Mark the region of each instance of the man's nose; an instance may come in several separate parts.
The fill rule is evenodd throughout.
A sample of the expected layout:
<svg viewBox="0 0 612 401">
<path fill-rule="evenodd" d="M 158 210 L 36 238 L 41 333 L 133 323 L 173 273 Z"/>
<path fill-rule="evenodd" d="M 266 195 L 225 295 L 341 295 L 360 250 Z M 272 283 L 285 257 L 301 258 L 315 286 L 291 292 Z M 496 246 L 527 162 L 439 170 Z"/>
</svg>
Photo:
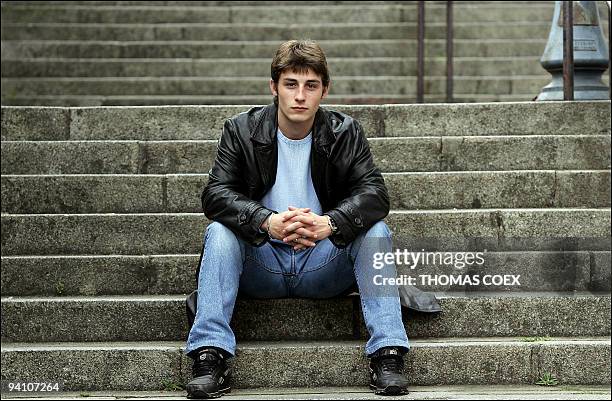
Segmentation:
<svg viewBox="0 0 612 401">
<path fill-rule="evenodd" d="M 295 95 L 295 99 L 301 101 L 305 100 L 305 87 L 303 86 L 299 86 L 297 90 Z"/>
</svg>

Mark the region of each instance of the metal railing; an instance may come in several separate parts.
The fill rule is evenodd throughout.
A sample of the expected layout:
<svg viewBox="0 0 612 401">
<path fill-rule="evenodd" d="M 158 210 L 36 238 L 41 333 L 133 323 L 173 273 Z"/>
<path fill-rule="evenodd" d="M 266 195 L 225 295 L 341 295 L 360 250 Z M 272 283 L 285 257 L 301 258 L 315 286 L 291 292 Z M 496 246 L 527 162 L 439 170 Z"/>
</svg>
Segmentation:
<svg viewBox="0 0 612 401">
<path fill-rule="evenodd" d="M 564 1 L 563 4 L 563 70 L 564 92 L 564 100 L 574 100 L 574 68 L 573 35 L 573 1 Z M 417 88 L 416 103 L 424 103 L 424 74 L 425 70 L 424 65 L 424 59 L 425 47 L 424 43 L 425 35 L 425 1 L 417 1 Z M 446 102 L 451 103 L 453 98 L 453 1 L 447 1 L 446 16 Z M 612 63 L 610 60 L 610 40 L 612 37 L 610 34 L 611 16 L 612 1 L 605 1 L 608 11 L 608 52 L 609 56 L 608 67 L 610 97 L 612 100 L 612 82 L 610 74 Z"/>
<path fill-rule="evenodd" d="M 424 55 L 425 21 L 425 1 L 418 1 L 417 8 L 417 97 L 416 99 L 417 103 L 424 103 Z"/>
<path fill-rule="evenodd" d="M 574 100 L 574 61 L 573 38 L 573 1 L 564 1 L 563 4 L 563 77 L 564 87 L 563 85 L 564 100 Z"/>
</svg>

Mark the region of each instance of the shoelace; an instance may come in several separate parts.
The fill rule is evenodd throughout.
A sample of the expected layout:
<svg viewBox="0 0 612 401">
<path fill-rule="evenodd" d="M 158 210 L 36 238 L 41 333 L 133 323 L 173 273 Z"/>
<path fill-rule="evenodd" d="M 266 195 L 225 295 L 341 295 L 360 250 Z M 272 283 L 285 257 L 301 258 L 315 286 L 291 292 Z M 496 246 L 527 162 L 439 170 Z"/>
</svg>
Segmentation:
<svg viewBox="0 0 612 401">
<path fill-rule="evenodd" d="M 211 375 L 219 364 L 220 358 L 211 353 L 206 352 L 204 359 L 199 359 L 194 363 L 193 368 L 193 376 L 196 377 Z"/>
</svg>

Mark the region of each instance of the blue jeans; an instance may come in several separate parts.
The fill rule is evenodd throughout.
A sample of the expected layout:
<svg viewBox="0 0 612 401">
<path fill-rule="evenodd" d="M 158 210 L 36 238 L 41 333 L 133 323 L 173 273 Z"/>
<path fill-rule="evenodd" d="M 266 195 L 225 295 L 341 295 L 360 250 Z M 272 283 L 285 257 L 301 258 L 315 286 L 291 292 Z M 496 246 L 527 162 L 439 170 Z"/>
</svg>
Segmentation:
<svg viewBox="0 0 612 401">
<path fill-rule="evenodd" d="M 406 332 L 402 322 L 401 309 L 397 287 L 373 285 L 375 274 L 387 277 L 396 277 L 395 265 L 391 264 L 379 269 L 373 268 L 373 252 L 392 252 L 391 232 L 385 223 L 380 221 L 345 248 L 338 248 L 328 239 L 317 242 L 315 247 L 294 251 L 292 246 L 278 242 L 267 242 L 260 247 L 251 246 L 242 241 L 230 230 L 218 222 L 210 223 L 205 232 L 205 243 L 198 281 L 197 313 L 187 340 L 185 354 L 204 346 L 219 347 L 235 356 L 236 341 L 230 323 L 238 290 L 253 298 L 282 298 L 286 297 L 327 298 L 339 295 L 357 282 L 360 294 L 363 316 L 370 336 L 365 348 L 366 355 L 370 355 L 382 347 L 393 346 L 409 348 Z"/>
</svg>

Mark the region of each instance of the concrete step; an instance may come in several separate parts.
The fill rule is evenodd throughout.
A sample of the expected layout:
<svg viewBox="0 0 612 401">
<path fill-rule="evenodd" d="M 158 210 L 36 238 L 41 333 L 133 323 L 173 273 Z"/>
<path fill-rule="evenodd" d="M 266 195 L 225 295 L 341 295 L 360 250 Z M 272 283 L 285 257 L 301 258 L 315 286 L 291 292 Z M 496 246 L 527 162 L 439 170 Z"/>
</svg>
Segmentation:
<svg viewBox="0 0 612 401">
<path fill-rule="evenodd" d="M 162 96 L 158 95 L 144 96 L 134 96 L 130 95 L 118 96 L 74 95 L 39 95 L 25 96 L 15 95 L 2 100 L 2 104 L 10 106 L 77 107 L 106 106 L 156 106 L 179 105 L 263 105 L 271 102 L 271 96 L 244 95 L 240 96 L 224 95 L 199 95 L 195 96 L 181 95 Z M 416 95 L 378 95 L 329 95 L 323 100 L 322 105 L 336 104 L 353 105 L 417 104 Z M 460 94 L 454 93 L 452 102 L 459 103 L 523 102 L 533 100 L 536 95 L 528 94 L 498 95 L 494 94 Z M 448 103 L 445 95 L 432 95 L 426 94 L 424 98 L 426 103 Z"/>
<path fill-rule="evenodd" d="M 2 77 L 137 77 L 154 76 L 158 77 L 187 76 L 207 77 L 212 76 L 234 76 L 238 77 L 257 76 L 264 76 L 270 71 L 270 58 L 239 58 L 237 59 L 64 59 L 38 59 L 2 60 Z M 539 62 L 539 57 L 488 57 L 484 58 L 470 57 L 454 58 L 453 63 L 455 76 L 493 76 L 497 74 L 504 76 L 523 75 L 541 75 L 545 73 Z M 335 76 L 366 76 L 384 75 L 397 76 L 416 75 L 417 62 L 414 57 L 402 58 L 387 57 L 383 58 L 337 58 L 328 60 L 329 67 Z M 441 76 L 446 75 L 446 57 L 438 57 L 425 59 L 425 67 L 428 75 Z"/>
<path fill-rule="evenodd" d="M 610 135 L 550 135 L 516 136 L 419 137 L 369 138 L 368 142 L 377 166 L 384 172 L 489 171 L 544 170 L 610 170 Z M 2 141 L 1 145 L 2 175 L 111 174 L 200 174 L 208 172 L 214 161 L 217 142 L 213 140 L 115 141 L 78 140 L 74 141 Z M 193 178 L 193 182 L 205 183 L 202 178 Z M 177 177 L 169 177 L 171 181 L 176 182 Z M 514 154 L 514 158 L 508 158 L 507 154 Z"/>
<path fill-rule="evenodd" d="M 199 261 L 199 253 L 184 255 L 134 255 L 112 256 L 85 255 L 81 256 L 2 256 L 2 294 L 18 296 L 147 295 L 179 294 L 192 292 L 196 285 L 195 271 Z M 533 251 L 499 252 L 489 251 L 483 257 L 483 265 L 443 264 L 421 264 L 416 272 L 449 276 L 462 274 L 471 275 L 495 274 L 520 276 L 520 286 L 476 284 L 475 280 L 470 286 L 465 286 L 420 278 L 419 288 L 429 291 L 470 291 L 474 293 L 496 290 L 508 292 L 561 291 L 577 291 L 610 292 L 611 263 L 609 251 L 576 251 L 559 252 Z M 397 264 L 398 275 L 415 275 L 407 264 Z"/>
<path fill-rule="evenodd" d="M 610 384 L 610 337 L 599 338 L 561 338 L 543 342 L 527 342 L 512 338 L 490 338 L 423 340 L 414 340 L 406 364 L 406 372 L 412 385 L 521 384 L 533 384 L 545 373 L 553 374 L 561 384 Z M 127 390 L 162 390 L 168 382 L 184 384 L 191 379 L 191 363 L 182 353 L 183 343 L 169 342 L 139 343 L 92 343 L 2 344 L 2 374 L 8 378 L 17 377 L 22 381 L 46 380 L 54 382 L 63 382 L 66 391 Z M 368 384 L 367 364 L 362 341 L 340 342 L 250 342 L 240 344 L 234 363 L 234 388 L 269 387 L 363 386 Z"/>
<path fill-rule="evenodd" d="M 204 58 L 257 58 L 263 55 L 273 55 L 278 47 L 280 41 L 154 41 L 132 42 L 99 41 L 16 41 L 2 40 L 2 59 L 41 58 L 189 58 L 197 59 Z M 373 40 L 362 39 L 358 40 L 323 40 L 319 42 L 328 57 L 414 57 L 417 51 L 416 40 L 405 40 L 385 39 Z M 454 57 L 517 57 L 524 56 L 541 57 L 546 44 L 545 38 L 519 40 L 515 39 L 489 39 L 476 41 L 472 39 L 458 39 L 454 41 Z M 446 57 L 446 40 L 438 39 L 427 39 L 425 43 L 427 57 Z"/>
<path fill-rule="evenodd" d="M 426 104 L 363 106 L 329 105 L 330 109 L 342 111 L 359 120 L 367 137 L 479 136 L 534 135 L 610 135 L 610 101 L 572 102 L 533 102 L 485 104 L 455 104 L 433 105 Z M 84 140 L 206 140 L 219 138 L 225 120 L 253 106 L 241 106 L 130 107 L 78 108 L 1 107 L 1 141 Z M 517 139 L 530 140 L 525 137 Z"/>
<path fill-rule="evenodd" d="M 416 5 L 386 4 L 368 4 L 357 7 L 353 5 L 285 6 L 281 8 L 254 6 L 215 7 L 165 6 L 160 7 L 122 6 L 93 6 L 65 5 L 35 6 L 2 4 L 2 22 L 20 22 L 25 23 L 38 22 L 73 23 L 184 23 L 190 22 L 203 23 L 260 22 L 280 22 L 299 24 L 318 22 L 335 23 L 339 21 L 348 21 L 369 23 L 402 22 L 413 22 L 417 20 Z M 550 22 L 553 14 L 554 4 L 535 4 L 527 6 L 523 4 L 479 5 L 474 4 L 455 7 L 453 17 L 455 22 L 486 21 L 541 21 Z M 426 22 L 444 22 L 446 17 L 446 7 L 442 5 L 431 5 L 426 8 Z"/>
<path fill-rule="evenodd" d="M 19 5 L 69 5 L 71 4 L 89 6 L 129 5 L 134 6 L 153 6 L 157 7 L 164 6 L 211 6 L 215 7 L 220 6 L 236 6 L 236 1 L 157 1 L 153 2 L 149 1 L 136 1 L 132 0 L 126 1 L 61 1 L 5 1 L 4 4 Z M 359 4 L 380 5 L 381 1 L 315 1 L 311 2 L 299 1 L 241 1 L 239 5 L 246 5 L 250 6 L 259 5 L 265 6 L 276 5 L 290 6 L 303 5 L 355 5 Z M 460 1 L 454 6 L 470 5 L 472 6 L 476 4 L 483 5 L 499 5 L 499 1 Z M 511 4 L 518 4 L 522 5 L 533 4 L 545 5 L 551 3 L 548 1 L 515 1 Z M 398 1 L 384 1 L 382 3 L 388 4 L 416 5 L 415 1 Z M 445 5 L 446 1 L 431 1 L 427 4 Z"/>
<path fill-rule="evenodd" d="M 185 308 L 185 296 L 89 297 L 34 298 L 18 297 L 2 297 L 2 341 L 4 346 L 10 343 L 140 341 L 179 341 L 187 338 L 188 330 Z M 610 295 L 538 293 L 516 294 L 509 296 L 499 293 L 475 296 L 469 293 L 447 293 L 438 295 L 444 312 L 435 316 L 409 312 L 404 315 L 404 324 L 409 338 L 512 337 L 556 337 L 610 336 Z M 327 300 L 289 299 L 271 300 L 239 300 L 234 311 L 232 326 L 238 341 L 325 340 L 365 339 L 369 337 L 363 320 L 358 297 Z"/>
<path fill-rule="evenodd" d="M 236 1 L 137 1 L 133 0 L 125 1 L 18 1 L 5 1 L 4 4 L 24 6 L 35 6 L 68 5 L 91 6 L 134 6 L 147 7 L 151 6 L 155 7 L 170 6 L 174 7 L 181 6 L 216 7 L 237 5 Z M 250 5 L 248 6 L 261 5 L 267 6 L 274 5 L 281 5 L 285 6 L 292 5 L 306 5 L 304 1 L 240 1 L 240 5 Z M 320 4 L 339 5 L 372 4 L 380 4 L 380 1 L 314 1 L 307 4 L 322 5 Z M 394 4 L 414 4 L 414 1 L 386 1 L 383 3 Z M 431 3 L 443 4 L 445 2 L 437 1 L 432 1 Z M 518 1 L 517 3 L 525 4 L 532 2 L 524 1 Z M 532 3 L 546 3 L 546 1 L 536 1 Z M 461 3 L 477 3 L 479 2 L 467 1 Z M 496 3 L 491 1 L 480 3 Z"/>
<path fill-rule="evenodd" d="M 580 385 L 547 387 L 528 385 L 438 386 L 410 386 L 410 399 L 425 400 L 435 399 L 456 400 L 468 399 L 479 400 L 548 400 L 561 399 L 584 400 L 610 400 L 610 385 Z M 232 393 L 224 395 L 224 400 L 364 400 L 371 399 L 374 394 L 365 387 L 356 387 L 281 388 L 232 389 Z M 28 398 L 37 400 L 52 399 L 73 399 L 86 396 L 90 399 L 135 399 L 184 400 L 186 396 L 186 391 L 174 390 L 170 383 L 165 391 L 115 391 L 89 392 L 68 392 L 54 393 L 50 396 L 43 393 L 33 394 L 28 394 Z M 404 400 L 406 396 L 386 396 L 384 400 Z M 21 395 L 14 395 L 6 393 L 6 399 L 18 399 Z"/>
<path fill-rule="evenodd" d="M 248 23 L 240 21 L 229 23 L 173 23 L 169 24 L 63 23 L 4 23 L 1 32 L 1 40 L 33 40 L 110 41 L 187 41 L 200 40 L 223 41 L 284 41 L 291 37 L 310 38 L 315 40 L 396 39 L 417 39 L 417 22 L 370 23 L 338 21 L 333 23 L 313 21 L 297 26 L 284 20 L 279 20 L 267 23 L 258 22 Z M 509 22 L 501 20 L 492 22 L 481 22 L 477 20 L 469 22 L 458 22 L 453 24 L 453 39 L 514 39 L 547 38 L 550 30 L 551 18 L 544 18 L 538 21 L 521 21 Z M 446 39 L 446 22 L 435 22 L 425 24 L 425 37 L 429 39 Z M 607 20 L 600 23 L 605 36 L 607 36 Z"/>
<path fill-rule="evenodd" d="M 395 245 L 399 247 L 444 251 L 478 251 L 549 250 L 564 251 L 587 250 L 610 250 L 610 208 L 586 209 L 499 209 L 412 211 L 392 211 L 385 220 L 394 233 Z M 164 214 L 86 214 L 68 215 L 46 214 L 2 214 L 2 255 L 86 255 L 191 254 L 201 252 L 202 234 L 209 221 L 200 213 L 168 213 Z"/>
<path fill-rule="evenodd" d="M 45 95 L 99 95 L 103 96 L 140 95 L 252 95 L 270 96 L 269 77 L 245 77 L 119 77 L 23 78 L 1 78 L 3 99 L 10 99 L 13 93 L 22 96 Z M 480 76 L 476 77 L 458 76 L 454 78 L 454 87 L 458 93 L 490 94 L 522 94 L 536 96 L 550 81 L 550 76 L 543 73 L 532 76 Z M 351 94 L 366 97 L 370 95 L 399 95 L 416 94 L 417 81 L 415 76 L 338 76 L 333 79 L 330 90 L 337 95 Z M 444 95 L 446 91 L 446 76 L 426 76 L 425 81 L 425 93 Z"/>
<path fill-rule="evenodd" d="M 526 171 L 414 173 L 397 173 L 384 175 L 391 200 L 391 209 L 425 210 L 444 209 L 579 207 L 610 207 L 610 170 L 589 171 Z M 2 175 L 0 179 L 2 191 L 2 213 L 24 214 L 31 213 L 162 213 L 201 212 L 200 193 L 208 178 L 205 174 L 189 175 L 174 175 Z"/>
</svg>

